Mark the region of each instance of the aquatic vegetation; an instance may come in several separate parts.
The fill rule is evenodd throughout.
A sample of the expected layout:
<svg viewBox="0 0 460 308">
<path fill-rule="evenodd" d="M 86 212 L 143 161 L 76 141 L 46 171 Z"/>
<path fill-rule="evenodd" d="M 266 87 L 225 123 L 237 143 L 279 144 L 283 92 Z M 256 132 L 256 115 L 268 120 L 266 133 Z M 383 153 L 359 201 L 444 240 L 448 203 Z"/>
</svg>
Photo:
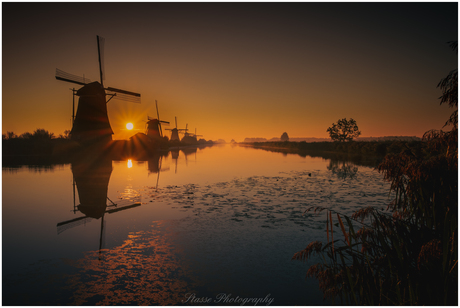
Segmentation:
<svg viewBox="0 0 460 308">
<path fill-rule="evenodd" d="M 328 170 L 289 171 L 281 173 L 277 176 L 254 176 L 246 178 L 236 178 L 230 181 L 211 184 L 204 186 L 189 184 L 181 186 L 168 186 L 156 189 L 147 187 L 144 193 L 144 203 L 162 201 L 182 211 L 191 211 L 197 215 L 206 214 L 212 217 L 223 217 L 244 225 L 249 222 L 253 225 L 265 228 L 292 227 L 312 228 L 321 227 L 322 219 L 310 214 L 305 214 L 305 206 L 316 204 L 324 207 L 333 202 L 337 204 L 337 208 L 349 215 L 365 204 L 370 204 L 375 207 L 382 208 L 388 201 L 388 186 L 378 177 L 373 169 L 364 167 L 358 172 L 358 167 L 352 166 L 352 172 Z"/>
</svg>

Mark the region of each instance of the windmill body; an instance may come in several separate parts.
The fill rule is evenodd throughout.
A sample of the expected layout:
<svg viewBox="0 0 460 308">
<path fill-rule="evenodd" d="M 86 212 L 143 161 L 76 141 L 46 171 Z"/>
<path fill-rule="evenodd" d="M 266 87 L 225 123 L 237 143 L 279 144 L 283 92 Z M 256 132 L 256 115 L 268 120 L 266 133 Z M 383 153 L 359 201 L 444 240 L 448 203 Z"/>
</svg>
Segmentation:
<svg viewBox="0 0 460 308">
<path fill-rule="evenodd" d="M 94 82 L 86 85 L 79 89 L 76 93 L 79 98 L 79 103 L 75 118 L 71 132 L 71 139 L 76 141 L 87 142 L 94 141 L 107 142 L 111 141 L 113 132 L 108 117 L 107 110 L 106 95 L 105 90 L 99 82 Z"/>
<path fill-rule="evenodd" d="M 147 126 L 147 130 L 146 134 L 150 139 L 155 140 L 163 139 L 162 128 L 162 124 L 169 124 L 169 122 L 160 120 L 158 119 L 148 117 Z"/>
<path fill-rule="evenodd" d="M 175 125 L 176 127 L 172 129 L 169 129 L 167 130 L 171 130 L 171 134 L 170 141 L 176 141 L 180 142 L 179 132 L 185 131 L 185 133 L 187 132 L 187 128 L 185 129 L 178 129 L 177 126 L 177 117 L 175 117 Z"/>
<path fill-rule="evenodd" d="M 173 141 L 178 141 L 180 140 L 178 132 L 178 129 L 177 128 L 173 128 L 171 131 L 171 136 L 170 140 Z"/>
<path fill-rule="evenodd" d="M 147 136 L 152 139 L 156 139 L 161 138 L 160 129 L 160 121 L 159 123 L 158 119 L 149 119 L 147 123 Z"/>
</svg>

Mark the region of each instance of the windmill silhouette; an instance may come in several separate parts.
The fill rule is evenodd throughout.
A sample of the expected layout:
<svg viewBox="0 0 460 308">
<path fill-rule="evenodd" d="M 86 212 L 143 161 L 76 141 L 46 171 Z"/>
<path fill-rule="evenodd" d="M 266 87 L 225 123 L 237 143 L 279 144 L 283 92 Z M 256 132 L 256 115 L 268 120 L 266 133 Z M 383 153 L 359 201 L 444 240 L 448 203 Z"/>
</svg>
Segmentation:
<svg viewBox="0 0 460 308">
<path fill-rule="evenodd" d="M 187 127 L 184 129 L 178 129 L 177 126 L 177 117 L 175 117 L 175 128 L 171 129 L 165 129 L 167 130 L 171 130 L 171 136 L 170 141 L 180 141 L 179 134 L 179 132 L 183 132 L 184 131 L 186 135 L 187 133 Z"/>
<path fill-rule="evenodd" d="M 67 73 L 61 70 L 57 69 L 55 79 L 68 82 L 84 86 L 78 90 L 72 89 L 74 94 L 80 97 L 77 110 L 76 115 L 72 115 L 73 120 L 72 129 L 70 133 L 71 139 L 84 143 L 97 141 L 100 142 L 108 142 L 112 140 L 113 131 L 110 125 L 107 112 L 107 103 L 113 98 L 126 101 L 140 103 L 140 94 L 116 88 L 110 87 L 104 88 L 103 81 L 105 78 L 103 58 L 103 54 L 101 51 L 104 47 L 105 39 L 97 35 L 98 56 L 99 64 L 100 82 L 92 82 L 86 78 Z M 109 96 L 108 100 L 105 99 Z"/>
<path fill-rule="evenodd" d="M 152 118 L 148 116 L 147 126 L 147 130 L 146 135 L 150 138 L 152 139 L 156 139 L 163 138 L 162 127 L 162 123 L 165 124 L 170 124 L 170 122 L 160 120 L 160 118 L 158 108 L 158 104 L 156 100 L 155 99 L 157 115 L 157 119 L 153 118 Z"/>
<path fill-rule="evenodd" d="M 197 140 L 198 138 L 196 137 L 201 137 L 204 135 L 197 135 L 197 130 L 195 127 L 195 133 L 193 135 Z"/>
<path fill-rule="evenodd" d="M 195 134 L 191 133 L 188 133 L 188 130 L 187 127 L 183 137 L 181 141 L 183 144 L 190 145 L 194 145 L 198 143 L 197 136 L 203 136 L 201 135 L 197 135 L 196 132 L 196 127 L 195 130 Z M 188 124 L 185 126 L 188 127 Z"/>
</svg>

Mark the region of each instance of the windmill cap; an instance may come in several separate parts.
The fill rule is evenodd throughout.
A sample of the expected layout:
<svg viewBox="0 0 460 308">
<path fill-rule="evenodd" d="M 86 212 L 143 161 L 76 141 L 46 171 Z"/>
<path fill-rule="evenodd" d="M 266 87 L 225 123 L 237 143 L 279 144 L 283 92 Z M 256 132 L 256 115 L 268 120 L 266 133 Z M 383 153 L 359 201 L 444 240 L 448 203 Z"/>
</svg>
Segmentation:
<svg viewBox="0 0 460 308">
<path fill-rule="evenodd" d="M 80 96 L 95 95 L 101 95 L 105 96 L 105 91 L 101 84 L 98 82 L 97 81 L 87 84 L 81 88 L 76 92 L 76 95 Z"/>
</svg>

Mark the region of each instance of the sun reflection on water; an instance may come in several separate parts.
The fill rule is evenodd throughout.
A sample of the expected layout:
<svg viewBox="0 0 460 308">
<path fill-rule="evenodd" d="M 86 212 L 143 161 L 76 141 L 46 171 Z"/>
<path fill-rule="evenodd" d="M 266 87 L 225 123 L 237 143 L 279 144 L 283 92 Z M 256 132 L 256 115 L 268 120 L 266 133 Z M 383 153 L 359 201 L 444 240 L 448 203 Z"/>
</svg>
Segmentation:
<svg viewBox="0 0 460 308">
<path fill-rule="evenodd" d="M 133 159 L 128 159 L 127 164 L 127 168 L 132 168 L 133 167 L 132 160 Z"/>
<path fill-rule="evenodd" d="M 69 260 L 70 265 L 79 269 L 78 273 L 69 279 L 74 296 L 73 305 L 93 304 L 100 305 L 171 305 L 180 303 L 185 298 L 185 294 L 193 290 L 193 282 L 181 264 L 180 252 L 178 248 L 173 245 L 168 237 L 171 232 L 164 232 L 168 227 L 166 222 L 154 222 L 153 230 L 134 232 L 130 234 L 123 244 L 115 248 L 102 251 L 102 259 L 99 260 L 99 251 L 88 252 L 84 258 L 76 261 Z"/>
</svg>

